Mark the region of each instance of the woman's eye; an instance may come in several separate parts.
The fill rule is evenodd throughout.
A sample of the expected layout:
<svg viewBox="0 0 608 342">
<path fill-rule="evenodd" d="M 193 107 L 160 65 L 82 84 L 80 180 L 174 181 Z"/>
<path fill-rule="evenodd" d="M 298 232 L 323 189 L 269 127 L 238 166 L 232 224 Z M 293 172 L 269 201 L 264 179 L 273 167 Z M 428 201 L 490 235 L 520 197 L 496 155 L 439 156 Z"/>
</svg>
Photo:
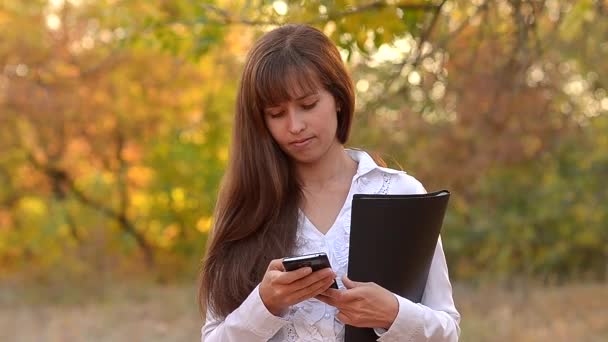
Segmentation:
<svg viewBox="0 0 608 342">
<path fill-rule="evenodd" d="M 315 107 L 318 101 L 313 102 L 308 104 L 303 104 L 302 107 L 303 108 L 307 110 L 311 109 Z"/>
<path fill-rule="evenodd" d="M 275 112 L 269 113 L 270 117 L 273 118 L 277 118 L 281 117 L 284 113 L 284 111 L 279 111 L 281 112 Z"/>
</svg>

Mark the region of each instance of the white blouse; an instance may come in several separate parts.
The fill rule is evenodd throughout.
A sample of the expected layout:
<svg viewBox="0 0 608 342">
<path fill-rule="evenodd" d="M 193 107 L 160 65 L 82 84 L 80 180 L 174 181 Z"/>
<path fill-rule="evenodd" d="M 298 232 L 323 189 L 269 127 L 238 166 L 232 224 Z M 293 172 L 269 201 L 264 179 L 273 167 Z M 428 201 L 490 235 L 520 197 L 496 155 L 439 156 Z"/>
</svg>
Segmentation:
<svg viewBox="0 0 608 342">
<path fill-rule="evenodd" d="M 269 312 L 260 298 L 258 285 L 241 305 L 223 320 L 217 319 L 208 310 L 205 324 L 202 328 L 202 339 L 206 342 L 255 341 L 344 341 L 344 324 L 336 318 L 337 309 L 313 298 L 292 306 L 284 316 L 278 317 Z M 300 210 L 295 255 L 324 252 L 328 255 L 332 268 L 337 275 L 337 281 L 340 288 L 344 288 L 340 278 L 347 273 L 348 265 L 349 242 L 352 196 L 357 193 L 405 194 L 425 193 L 421 183 L 404 172 L 378 166 L 367 153 L 355 150 L 345 150 L 358 164 L 358 169 L 353 179 L 349 193 L 337 218 L 326 234 L 321 234 Z M 458 341 L 460 316 L 454 305 L 447 266 L 440 238 L 439 238 L 432 262 L 424 294 L 421 303 L 414 303 L 397 295 L 399 306 L 398 314 L 395 321 L 388 330 L 375 329 L 380 341 Z"/>
</svg>

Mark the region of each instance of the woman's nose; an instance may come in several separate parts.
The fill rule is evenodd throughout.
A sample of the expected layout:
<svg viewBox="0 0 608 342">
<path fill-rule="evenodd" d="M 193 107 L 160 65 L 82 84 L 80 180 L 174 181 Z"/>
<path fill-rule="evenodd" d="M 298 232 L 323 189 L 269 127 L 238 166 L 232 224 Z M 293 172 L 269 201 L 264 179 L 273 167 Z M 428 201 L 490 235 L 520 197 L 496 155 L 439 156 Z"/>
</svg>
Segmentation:
<svg viewBox="0 0 608 342">
<path fill-rule="evenodd" d="M 290 133 L 295 134 L 297 134 L 301 132 L 305 129 L 306 125 L 304 121 L 302 120 L 301 113 L 299 113 L 295 110 L 289 110 L 288 116 L 289 118 L 288 126 Z"/>
</svg>

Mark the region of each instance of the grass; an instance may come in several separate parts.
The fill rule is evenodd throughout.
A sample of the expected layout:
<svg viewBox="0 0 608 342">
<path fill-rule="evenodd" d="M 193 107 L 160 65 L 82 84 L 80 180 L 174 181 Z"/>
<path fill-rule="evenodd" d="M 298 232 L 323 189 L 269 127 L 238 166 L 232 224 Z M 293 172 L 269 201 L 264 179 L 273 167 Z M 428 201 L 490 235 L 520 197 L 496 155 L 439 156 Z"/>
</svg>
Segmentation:
<svg viewBox="0 0 608 342">
<path fill-rule="evenodd" d="M 23 288 L 10 287 L 0 290 L 0 341 L 35 341 L 54 342 L 89 341 L 93 342 L 110 341 L 116 342 L 123 341 L 199 341 L 201 321 L 196 304 L 195 291 L 193 287 L 171 285 L 170 286 L 130 283 L 95 289 L 89 292 L 75 287 L 67 288 L 62 290 L 57 288 L 42 289 L 38 286 Z"/>
<path fill-rule="evenodd" d="M 141 283 L 123 283 L 111 287 L 73 286 L 67 288 L 11 284 L 0 286 L 0 341 L 66 341 L 117 341 L 197 341 L 200 337 L 201 320 L 198 315 L 195 299 L 195 289 L 191 286 L 164 286 Z M 507 289 L 499 286 L 476 288 L 455 285 L 454 296 L 463 318 L 461 341 L 471 342 L 480 341 L 608 341 L 608 284 L 577 284 L 568 286 L 548 288 L 530 285 L 516 289 Z"/>
<path fill-rule="evenodd" d="M 536 341 L 579 341 L 583 342 L 608 341 L 608 284 L 579 284 L 560 287 L 548 287 L 530 286 L 509 290 L 499 287 L 476 289 L 456 288 L 455 292 L 458 308 L 462 315 L 462 341 L 517 341 L 521 342 Z"/>
</svg>

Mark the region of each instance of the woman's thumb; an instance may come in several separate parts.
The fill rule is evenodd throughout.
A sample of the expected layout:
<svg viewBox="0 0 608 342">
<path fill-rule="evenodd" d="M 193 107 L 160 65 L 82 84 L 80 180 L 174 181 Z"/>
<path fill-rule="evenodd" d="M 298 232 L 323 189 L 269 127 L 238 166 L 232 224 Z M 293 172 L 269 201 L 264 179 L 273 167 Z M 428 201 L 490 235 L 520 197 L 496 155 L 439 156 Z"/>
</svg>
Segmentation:
<svg viewBox="0 0 608 342">
<path fill-rule="evenodd" d="M 342 281 L 344 285 L 347 289 L 349 289 L 357 287 L 361 285 L 361 283 L 354 281 L 350 280 L 347 275 L 345 275 L 342 277 Z"/>
</svg>

